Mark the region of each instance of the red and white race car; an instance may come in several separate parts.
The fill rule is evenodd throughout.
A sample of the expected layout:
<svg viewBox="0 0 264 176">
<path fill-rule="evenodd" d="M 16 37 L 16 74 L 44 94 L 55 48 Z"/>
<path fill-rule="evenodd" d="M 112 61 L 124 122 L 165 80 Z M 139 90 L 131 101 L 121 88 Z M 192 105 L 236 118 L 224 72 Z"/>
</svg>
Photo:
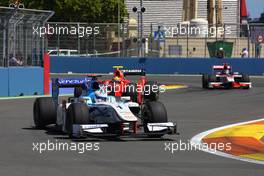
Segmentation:
<svg viewBox="0 0 264 176">
<path fill-rule="evenodd" d="M 148 80 L 146 76 L 145 70 L 141 69 L 137 70 L 120 70 L 124 67 L 120 66 L 114 66 L 115 70 L 112 78 L 113 79 L 100 81 L 102 84 L 107 85 L 110 89 L 111 87 L 112 93 L 109 93 L 117 97 L 125 96 L 129 96 L 133 102 L 137 102 L 137 103 L 141 104 L 145 101 L 157 101 L 159 98 L 159 86 L 157 82 Z M 139 76 L 138 81 L 134 82 L 126 78 L 128 76 Z"/>
<path fill-rule="evenodd" d="M 217 65 L 213 66 L 213 73 L 211 74 L 204 74 L 202 77 L 202 82 L 203 88 L 209 89 L 224 88 L 229 89 L 233 88 L 237 88 L 250 89 L 252 86 L 249 76 L 245 74 L 241 74 L 237 72 L 232 72 L 232 67 L 226 63 L 222 65 Z"/>
</svg>

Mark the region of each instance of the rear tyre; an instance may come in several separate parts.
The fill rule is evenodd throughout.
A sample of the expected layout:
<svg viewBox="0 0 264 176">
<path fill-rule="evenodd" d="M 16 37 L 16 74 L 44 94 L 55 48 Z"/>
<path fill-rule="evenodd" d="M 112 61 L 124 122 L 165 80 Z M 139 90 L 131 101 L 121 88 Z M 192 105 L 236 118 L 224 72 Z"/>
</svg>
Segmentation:
<svg viewBox="0 0 264 176">
<path fill-rule="evenodd" d="M 148 102 L 144 105 L 143 110 L 143 119 L 144 131 L 147 133 L 152 133 L 148 130 L 147 125 L 149 123 L 161 123 L 168 122 L 167 113 L 165 106 L 160 102 L 157 101 L 153 102 Z M 163 136 L 165 134 L 150 134 L 147 136 L 151 137 L 155 137 L 159 138 Z"/>
<path fill-rule="evenodd" d="M 132 83 L 128 85 L 127 84 L 126 89 L 124 95 L 124 96 L 128 96 L 130 97 L 132 102 L 137 102 L 137 98 L 138 94 L 137 89 L 137 84 L 133 83 Z"/>
<path fill-rule="evenodd" d="M 66 121 L 66 129 L 68 134 L 70 138 L 72 138 L 73 130 L 73 124 L 89 124 L 89 110 L 86 104 L 84 103 L 72 103 L 67 110 Z"/>
<path fill-rule="evenodd" d="M 208 74 L 204 74 L 202 77 L 202 86 L 205 90 L 206 89 L 208 88 L 209 80 L 209 75 Z"/>
<path fill-rule="evenodd" d="M 43 97 L 45 98 L 37 98 L 34 103 L 33 115 L 35 126 L 35 127 L 41 129 L 45 128 L 48 125 L 57 123 L 56 122 L 56 117 L 57 115 L 55 103 L 52 98 L 48 97 Z"/>
<path fill-rule="evenodd" d="M 148 101 L 158 101 L 159 97 L 159 86 L 157 82 L 155 81 L 148 81 L 145 85 L 145 90 L 146 88 L 147 92 L 144 92 L 144 99 Z M 155 90 L 157 89 L 157 91 L 153 91 Z"/>
</svg>

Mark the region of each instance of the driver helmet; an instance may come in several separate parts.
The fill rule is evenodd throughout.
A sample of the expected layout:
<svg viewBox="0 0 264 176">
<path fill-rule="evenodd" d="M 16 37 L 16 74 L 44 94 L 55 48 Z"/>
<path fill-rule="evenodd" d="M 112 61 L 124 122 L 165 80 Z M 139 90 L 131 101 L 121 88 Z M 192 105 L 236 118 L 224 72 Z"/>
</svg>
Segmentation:
<svg viewBox="0 0 264 176">
<path fill-rule="evenodd" d="M 113 80 L 118 82 L 122 81 L 121 80 L 124 76 L 121 70 L 116 70 L 114 74 Z"/>
<path fill-rule="evenodd" d="M 115 76 L 113 79 L 114 81 L 119 82 L 120 82 L 121 78 L 119 76 Z"/>
</svg>

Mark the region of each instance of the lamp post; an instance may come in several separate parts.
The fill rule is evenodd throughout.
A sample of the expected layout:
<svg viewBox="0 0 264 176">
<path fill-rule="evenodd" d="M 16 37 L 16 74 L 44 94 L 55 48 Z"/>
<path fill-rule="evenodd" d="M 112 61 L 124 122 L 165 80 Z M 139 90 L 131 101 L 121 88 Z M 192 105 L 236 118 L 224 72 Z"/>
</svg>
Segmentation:
<svg viewBox="0 0 264 176">
<path fill-rule="evenodd" d="M 118 0 L 118 55 L 120 58 L 120 0 Z"/>
<path fill-rule="evenodd" d="M 219 13 L 218 8 L 218 4 L 215 4 L 215 19 L 216 23 L 215 21 L 216 29 L 216 42 L 218 39 L 218 11 Z"/>
<path fill-rule="evenodd" d="M 146 10 L 144 6 L 143 8 L 143 0 L 140 0 L 140 9 L 139 11 L 137 7 L 133 7 L 132 11 L 135 13 L 137 13 L 138 17 L 138 40 L 137 38 L 138 46 L 138 57 L 140 57 L 144 56 L 143 48 L 143 44 L 145 40 L 143 40 L 143 35 L 144 31 L 143 26 L 143 14 Z"/>
</svg>

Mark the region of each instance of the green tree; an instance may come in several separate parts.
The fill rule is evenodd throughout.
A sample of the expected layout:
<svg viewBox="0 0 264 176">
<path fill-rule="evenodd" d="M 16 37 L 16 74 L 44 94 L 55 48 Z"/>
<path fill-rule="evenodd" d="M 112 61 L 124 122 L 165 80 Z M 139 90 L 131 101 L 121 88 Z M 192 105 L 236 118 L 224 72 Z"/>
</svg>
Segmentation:
<svg viewBox="0 0 264 176">
<path fill-rule="evenodd" d="M 124 17 L 127 16 L 127 12 L 126 7 L 123 0 L 101 0 L 102 8 L 101 17 L 100 15 L 100 20 L 101 22 L 110 23 L 117 23 L 118 21 L 118 8 L 120 11 L 120 21 L 123 21 Z"/>
<path fill-rule="evenodd" d="M 0 6 L 8 6 L 9 4 L 9 0 L 1 0 L 0 2 Z"/>
<path fill-rule="evenodd" d="M 126 8 L 123 0 L 22 0 L 26 8 L 36 9 L 43 10 L 51 10 L 55 12 L 55 14 L 50 21 L 73 22 L 79 22 L 100 23 L 118 23 L 118 5 L 120 9 L 120 22 L 127 14 Z M 1 0 L 0 5 L 5 6 L 9 6 L 9 0 Z"/>
</svg>

